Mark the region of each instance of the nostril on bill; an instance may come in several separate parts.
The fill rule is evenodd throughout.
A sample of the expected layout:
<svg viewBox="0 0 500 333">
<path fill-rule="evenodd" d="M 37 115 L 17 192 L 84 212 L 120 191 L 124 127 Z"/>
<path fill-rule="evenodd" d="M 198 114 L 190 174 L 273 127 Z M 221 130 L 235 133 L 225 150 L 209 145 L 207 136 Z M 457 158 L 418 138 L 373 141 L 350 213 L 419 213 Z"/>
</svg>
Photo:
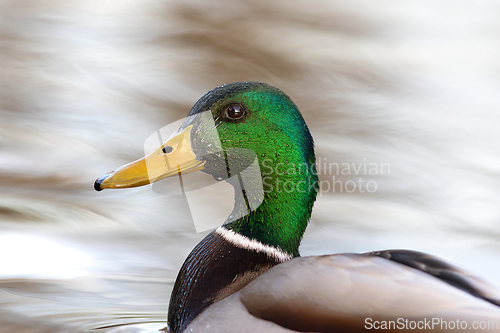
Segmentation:
<svg viewBox="0 0 500 333">
<path fill-rule="evenodd" d="M 162 151 L 167 154 L 173 151 L 173 148 L 170 146 L 166 146 L 164 147 L 163 147 Z"/>
</svg>

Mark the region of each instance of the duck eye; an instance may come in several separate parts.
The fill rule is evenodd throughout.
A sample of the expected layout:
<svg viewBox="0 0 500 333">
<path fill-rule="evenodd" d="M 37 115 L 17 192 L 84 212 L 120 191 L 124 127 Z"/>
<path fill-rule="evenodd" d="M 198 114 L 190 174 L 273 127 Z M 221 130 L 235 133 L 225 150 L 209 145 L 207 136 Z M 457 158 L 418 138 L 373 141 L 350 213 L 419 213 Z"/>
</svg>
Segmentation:
<svg viewBox="0 0 500 333">
<path fill-rule="evenodd" d="M 167 154 L 173 151 L 173 148 L 170 146 L 164 146 L 166 147 L 162 148 L 163 153 Z"/>
<path fill-rule="evenodd" d="M 230 105 L 226 110 L 226 117 L 236 120 L 237 119 L 241 119 L 245 114 L 245 112 L 243 108 L 239 105 Z"/>
</svg>

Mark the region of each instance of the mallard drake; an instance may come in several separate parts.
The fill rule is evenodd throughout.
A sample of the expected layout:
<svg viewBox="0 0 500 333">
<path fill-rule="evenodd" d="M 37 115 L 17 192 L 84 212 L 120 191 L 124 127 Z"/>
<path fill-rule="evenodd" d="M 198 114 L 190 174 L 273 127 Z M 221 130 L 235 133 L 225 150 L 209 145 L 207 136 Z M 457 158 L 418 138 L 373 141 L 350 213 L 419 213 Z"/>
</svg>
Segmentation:
<svg viewBox="0 0 500 333">
<path fill-rule="evenodd" d="M 318 189 L 313 138 L 297 107 L 287 95 L 278 89 L 264 83 L 241 82 L 221 86 L 209 92 L 198 100 L 177 132 L 150 154 L 96 180 L 95 190 L 141 186 L 167 177 L 199 171 L 212 175 L 217 181 L 226 180 L 235 187 L 235 201 L 233 211 L 224 224 L 208 234 L 190 253 L 179 272 L 170 299 L 168 315 L 168 331 L 174 333 L 187 331 L 200 332 L 338 332 L 382 328 L 402 329 L 420 328 L 446 331 L 456 329 L 457 325 L 483 325 L 472 328 L 497 330 L 500 323 L 500 292 L 466 272 L 430 255 L 406 250 L 391 250 L 359 254 L 340 254 L 315 257 L 299 257 L 299 246 L 309 220 Z M 498 326 L 485 327 L 482 320 Z"/>
</svg>

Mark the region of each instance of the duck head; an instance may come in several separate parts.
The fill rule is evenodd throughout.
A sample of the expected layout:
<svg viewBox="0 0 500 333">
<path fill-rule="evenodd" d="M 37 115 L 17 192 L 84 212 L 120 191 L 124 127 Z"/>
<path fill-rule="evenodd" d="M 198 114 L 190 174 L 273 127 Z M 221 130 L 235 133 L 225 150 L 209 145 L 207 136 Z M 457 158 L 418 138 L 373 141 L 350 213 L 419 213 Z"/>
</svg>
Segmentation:
<svg viewBox="0 0 500 333">
<path fill-rule="evenodd" d="M 235 186 L 235 204 L 233 212 L 225 223 L 225 228 L 268 245 L 276 247 L 293 256 L 298 256 L 298 247 L 308 222 L 317 191 L 317 178 L 312 137 L 298 109 L 288 96 L 278 89 L 264 83 L 250 82 L 240 82 L 221 86 L 207 93 L 196 102 L 185 121 L 173 135 L 148 156 L 126 165 L 98 179 L 95 183 L 96 190 L 142 186 L 171 176 L 198 171 L 206 172 L 218 180 L 225 180 Z"/>
</svg>

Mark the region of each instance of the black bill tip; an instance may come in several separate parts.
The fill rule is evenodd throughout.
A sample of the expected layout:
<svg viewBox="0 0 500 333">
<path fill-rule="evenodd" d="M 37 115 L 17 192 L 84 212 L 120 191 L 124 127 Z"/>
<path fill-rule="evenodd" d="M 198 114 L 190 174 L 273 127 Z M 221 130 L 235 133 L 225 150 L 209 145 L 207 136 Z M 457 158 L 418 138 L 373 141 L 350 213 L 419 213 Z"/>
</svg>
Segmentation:
<svg viewBox="0 0 500 333">
<path fill-rule="evenodd" d="M 97 191 L 102 191 L 103 189 L 101 187 L 101 183 L 111 175 L 109 174 L 107 174 L 97 179 L 94 184 L 94 189 Z"/>
</svg>

